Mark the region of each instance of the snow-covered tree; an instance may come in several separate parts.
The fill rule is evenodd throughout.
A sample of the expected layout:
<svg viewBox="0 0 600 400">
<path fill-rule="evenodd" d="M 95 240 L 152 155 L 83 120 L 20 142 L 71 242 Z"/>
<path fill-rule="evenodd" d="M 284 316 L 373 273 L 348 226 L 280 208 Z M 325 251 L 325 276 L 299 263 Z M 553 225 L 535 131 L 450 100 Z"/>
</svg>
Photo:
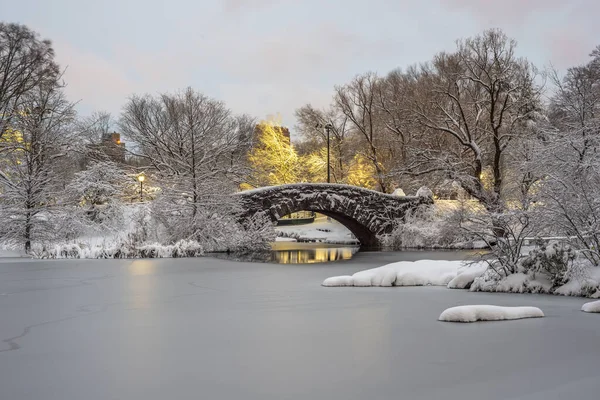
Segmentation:
<svg viewBox="0 0 600 400">
<path fill-rule="evenodd" d="M 488 30 L 479 36 L 459 41 L 456 52 L 438 54 L 431 63 L 423 68 L 418 78 L 418 87 L 416 91 L 414 112 L 422 126 L 429 131 L 435 141 L 436 136 L 442 137 L 447 145 L 439 149 L 434 146 L 420 147 L 421 156 L 413 166 L 413 172 L 419 174 L 440 171 L 459 183 L 469 194 L 482 202 L 488 210 L 496 213 L 504 210 L 504 179 L 510 167 L 505 161 L 505 156 L 513 144 L 530 133 L 529 124 L 538 118 L 541 110 L 540 96 L 542 91 L 536 84 L 535 70 L 529 62 L 516 56 L 516 43 L 499 30 Z M 485 185 L 486 171 L 489 184 Z"/>
<path fill-rule="evenodd" d="M 40 40 L 39 35 L 25 26 L 17 24 L 0 22 L 0 139 L 14 124 L 13 119 L 17 118 L 29 101 L 26 97 L 30 93 L 34 91 L 41 85 L 46 86 L 53 83 L 59 75 L 59 68 L 54 59 L 54 52 L 49 40 Z"/>
<path fill-rule="evenodd" d="M 66 187 L 64 194 L 65 205 L 72 206 L 73 212 L 70 216 L 73 222 L 81 225 L 82 229 L 90 225 L 102 230 L 117 228 L 122 224 L 124 215 L 123 204 L 125 197 L 135 186 L 135 180 L 115 163 L 109 161 L 93 163 L 86 169 L 77 173 L 70 183 Z"/>
<path fill-rule="evenodd" d="M 278 123 L 271 121 L 263 121 L 256 126 L 257 137 L 257 142 L 250 151 L 248 158 L 252 167 L 251 182 L 255 186 L 261 186 L 294 183 L 298 182 L 301 178 L 300 163 L 300 159 L 288 136 L 285 135 L 283 129 Z"/>
<path fill-rule="evenodd" d="M 71 127 L 74 117 L 73 105 L 66 100 L 58 81 L 51 81 L 37 86 L 21 97 L 19 103 L 19 111 L 10 119 L 9 134 L 0 139 L 0 150 L 2 167 L 0 171 L 0 210 L 2 223 L 2 239 L 24 245 L 26 252 L 31 250 L 32 241 L 41 241 L 56 237 L 56 233 L 53 226 L 53 216 L 61 210 L 55 207 L 62 176 L 58 170 L 60 159 L 67 157 L 72 132 Z"/>
<path fill-rule="evenodd" d="M 185 92 L 173 95 L 165 94 L 155 97 L 132 97 L 125 107 L 120 122 L 121 131 L 135 144 L 135 154 L 148 162 L 155 172 L 155 178 L 161 190 L 152 207 L 155 216 L 163 224 L 168 240 L 191 239 L 203 240 L 218 232 L 227 232 L 227 227 L 235 224 L 235 216 L 239 210 L 238 199 L 232 195 L 247 173 L 244 160 L 246 156 L 247 140 L 252 137 L 253 124 L 249 118 L 233 116 L 223 103 L 209 98 L 188 88 Z"/>
<path fill-rule="evenodd" d="M 592 60 L 585 65 L 570 68 L 562 80 L 555 73 L 554 78 L 558 90 L 551 103 L 550 110 L 550 125 L 545 132 L 544 141 L 540 144 L 535 162 L 544 178 L 541 184 L 540 196 L 547 223 L 547 228 L 570 237 L 570 242 L 596 265 L 600 264 L 600 46 L 592 54 Z"/>
</svg>

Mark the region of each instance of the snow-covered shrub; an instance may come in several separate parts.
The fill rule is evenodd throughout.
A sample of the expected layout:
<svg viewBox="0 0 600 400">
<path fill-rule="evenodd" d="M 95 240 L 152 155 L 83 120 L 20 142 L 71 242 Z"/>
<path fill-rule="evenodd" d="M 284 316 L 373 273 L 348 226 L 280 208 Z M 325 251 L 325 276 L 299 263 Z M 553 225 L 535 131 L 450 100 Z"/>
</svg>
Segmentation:
<svg viewBox="0 0 600 400">
<path fill-rule="evenodd" d="M 462 228 L 462 219 L 459 212 L 460 206 L 456 206 L 456 202 L 450 202 L 453 206 L 448 206 L 448 202 L 437 202 L 432 205 L 422 205 L 406 214 L 404 220 L 398 220 L 393 230 L 390 234 L 379 236 L 383 247 L 392 249 L 413 248 L 441 248 L 472 247 L 474 236 Z"/>
<path fill-rule="evenodd" d="M 548 274 L 552 282 L 554 287 L 563 285 L 571 278 L 575 278 L 577 273 L 573 268 L 576 257 L 575 251 L 567 244 L 555 242 L 550 244 L 544 241 L 539 241 L 537 246 L 529 252 L 528 256 L 522 259 L 521 264 L 522 269 L 526 272 L 531 272 L 534 274 L 542 272 Z"/>
<path fill-rule="evenodd" d="M 198 242 L 182 240 L 170 245 L 163 245 L 155 243 L 140 245 L 136 245 L 129 241 L 125 240 L 113 245 L 103 245 L 89 246 L 83 243 L 66 243 L 49 246 L 44 246 L 40 249 L 35 248 L 32 254 L 36 258 L 48 258 L 52 259 L 71 258 L 122 259 L 133 258 L 163 258 L 196 257 L 204 254 L 204 249 Z"/>
</svg>

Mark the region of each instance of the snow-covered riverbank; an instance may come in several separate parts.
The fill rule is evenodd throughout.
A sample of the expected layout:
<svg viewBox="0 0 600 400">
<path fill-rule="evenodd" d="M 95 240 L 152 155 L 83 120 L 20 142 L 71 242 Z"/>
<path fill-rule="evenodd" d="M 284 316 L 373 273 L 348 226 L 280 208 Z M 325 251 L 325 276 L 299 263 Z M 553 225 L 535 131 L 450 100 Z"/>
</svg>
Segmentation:
<svg viewBox="0 0 600 400">
<path fill-rule="evenodd" d="M 516 293 L 537 293 L 600 298 L 600 268 L 591 266 L 582 267 L 578 274 L 562 285 L 554 287 L 548 276 L 542 273 L 533 274 L 523 273 L 516 273 L 501 279 L 491 276 L 487 263 L 483 262 L 468 264 L 462 261 L 430 260 L 420 260 L 412 262 L 404 261 L 392 263 L 375 268 L 357 272 L 352 275 L 336 276 L 325 279 L 321 285 L 326 286 L 429 286 L 446 286 L 451 289 L 459 289 L 470 288 L 471 291 Z"/>
</svg>

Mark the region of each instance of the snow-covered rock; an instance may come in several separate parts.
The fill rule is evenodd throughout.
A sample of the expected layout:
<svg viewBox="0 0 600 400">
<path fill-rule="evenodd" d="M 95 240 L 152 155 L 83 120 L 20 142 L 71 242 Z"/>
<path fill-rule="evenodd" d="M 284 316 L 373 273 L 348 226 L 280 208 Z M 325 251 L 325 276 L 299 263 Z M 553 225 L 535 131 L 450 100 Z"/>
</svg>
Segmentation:
<svg viewBox="0 0 600 400">
<path fill-rule="evenodd" d="M 405 192 L 400 188 L 396 188 L 392 193 L 392 195 L 397 196 L 406 196 Z"/>
<path fill-rule="evenodd" d="M 411 262 L 401 262 L 393 263 L 380 267 L 362 271 L 356 273 L 351 276 L 339 276 L 326 279 L 321 285 L 326 286 L 424 286 L 428 285 L 439 286 L 446 286 L 460 274 L 468 274 L 462 279 L 455 283 L 456 288 L 468 286 L 474 277 L 483 272 L 480 265 L 469 267 L 464 267 L 461 261 L 425 260 Z"/>
<path fill-rule="evenodd" d="M 600 300 L 596 301 L 590 302 L 584 304 L 581 309 L 582 311 L 590 313 L 600 313 Z"/>
<path fill-rule="evenodd" d="M 428 187 L 424 186 L 423 186 L 419 188 L 416 194 L 417 197 L 421 197 L 433 199 L 433 193 Z"/>
<path fill-rule="evenodd" d="M 449 308 L 442 312 L 439 317 L 439 321 L 456 322 L 496 321 L 501 320 L 510 320 L 528 318 L 533 318 L 544 317 L 544 313 L 538 307 L 505 307 L 490 305 L 467 305 Z"/>
</svg>

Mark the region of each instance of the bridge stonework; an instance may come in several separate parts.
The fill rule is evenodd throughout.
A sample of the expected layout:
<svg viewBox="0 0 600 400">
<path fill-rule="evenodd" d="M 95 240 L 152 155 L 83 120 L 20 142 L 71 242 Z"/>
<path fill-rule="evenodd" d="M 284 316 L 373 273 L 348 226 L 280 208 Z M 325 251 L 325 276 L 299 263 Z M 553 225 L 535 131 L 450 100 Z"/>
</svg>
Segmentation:
<svg viewBox="0 0 600 400">
<path fill-rule="evenodd" d="M 309 184 L 301 183 L 261 188 L 239 193 L 245 211 L 243 217 L 249 218 L 258 213 L 267 214 L 273 222 L 286 215 L 300 211 L 314 211 L 331 217 L 346 226 L 356 237 L 363 247 L 372 248 L 379 247 L 378 235 L 391 232 L 395 220 L 404 218 L 407 211 L 413 209 L 421 204 L 430 204 L 434 201 L 428 197 L 395 196 L 353 186 L 337 184 Z"/>
</svg>

